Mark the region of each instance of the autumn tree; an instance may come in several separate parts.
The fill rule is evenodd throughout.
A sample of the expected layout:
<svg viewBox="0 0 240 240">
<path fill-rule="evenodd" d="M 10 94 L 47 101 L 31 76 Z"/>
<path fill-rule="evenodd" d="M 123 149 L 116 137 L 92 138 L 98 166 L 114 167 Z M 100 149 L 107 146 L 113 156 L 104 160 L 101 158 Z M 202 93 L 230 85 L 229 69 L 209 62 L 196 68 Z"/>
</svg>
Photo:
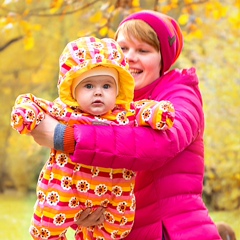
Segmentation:
<svg viewBox="0 0 240 240">
<path fill-rule="evenodd" d="M 94 35 L 100 37 L 113 37 L 116 29 L 121 20 L 130 13 L 145 9 L 151 9 L 168 14 L 178 21 L 183 31 L 185 43 L 183 52 L 175 67 L 183 68 L 196 67 L 200 82 L 203 98 L 206 122 L 205 139 L 205 149 L 206 169 L 204 194 L 213 208 L 218 209 L 228 209 L 240 207 L 240 162 L 239 151 L 240 147 L 239 102 L 240 83 L 239 72 L 239 39 L 240 35 L 239 28 L 240 23 L 239 10 L 240 4 L 238 0 L 227 0 L 223 1 L 215 0 L 151 0 L 147 1 L 141 0 L 49 0 L 45 1 L 35 0 L 0 0 L 0 28 L 1 32 L 0 45 L 0 65 L 1 93 L 0 98 L 3 114 L 0 128 L 1 132 L 0 145 L 0 192 L 7 182 L 11 182 L 13 186 L 26 191 L 36 179 L 40 167 L 46 159 L 48 149 L 43 150 L 32 141 L 29 136 L 23 137 L 13 131 L 9 125 L 11 108 L 17 96 L 21 93 L 30 92 L 40 97 L 52 100 L 57 96 L 58 60 L 60 54 L 67 43 L 72 40 L 85 35 Z M 24 177 L 29 176 L 30 182 Z"/>
</svg>

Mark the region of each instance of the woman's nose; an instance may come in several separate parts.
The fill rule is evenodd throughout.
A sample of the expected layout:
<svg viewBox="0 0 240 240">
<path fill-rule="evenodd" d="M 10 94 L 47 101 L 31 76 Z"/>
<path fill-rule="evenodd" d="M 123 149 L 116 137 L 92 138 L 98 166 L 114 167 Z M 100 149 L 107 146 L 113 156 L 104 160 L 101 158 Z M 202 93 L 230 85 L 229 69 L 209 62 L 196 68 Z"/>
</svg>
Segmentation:
<svg viewBox="0 0 240 240">
<path fill-rule="evenodd" d="M 137 60 L 137 56 L 134 50 L 130 49 L 128 51 L 124 53 L 125 56 L 127 60 L 127 62 L 133 62 Z"/>
</svg>

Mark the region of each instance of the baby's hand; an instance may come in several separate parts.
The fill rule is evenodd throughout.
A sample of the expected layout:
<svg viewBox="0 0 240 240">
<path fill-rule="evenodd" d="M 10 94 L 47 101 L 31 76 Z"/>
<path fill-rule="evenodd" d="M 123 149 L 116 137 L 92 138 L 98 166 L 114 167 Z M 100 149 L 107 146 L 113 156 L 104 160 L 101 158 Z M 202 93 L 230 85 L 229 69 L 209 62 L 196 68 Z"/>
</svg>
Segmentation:
<svg viewBox="0 0 240 240">
<path fill-rule="evenodd" d="M 83 211 L 80 216 L 76 223 L 78 225 L 84 227 L 89 227 L 98 225 L 103 223 L 104 221 L 104 214 L 105 208 L 101 207 L 99 207 L 94 211 L 92 212 L 91 208 L 88 208 Z"/>
</svg>

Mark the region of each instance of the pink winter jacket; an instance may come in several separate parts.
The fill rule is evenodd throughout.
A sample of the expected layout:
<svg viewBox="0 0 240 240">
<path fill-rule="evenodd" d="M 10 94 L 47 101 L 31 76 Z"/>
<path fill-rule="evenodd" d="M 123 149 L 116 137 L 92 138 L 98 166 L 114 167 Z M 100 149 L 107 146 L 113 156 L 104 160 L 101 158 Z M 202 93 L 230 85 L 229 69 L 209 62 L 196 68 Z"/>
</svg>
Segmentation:
<svg viewBox="0 0 240 240">
<path fill-rule="evenodd" d="M 137 172 L 135 193 L 136 197 L 136 216 L 133 229 L 126 239 L 135 240 L 161 240 L 163 232 L 166 240 L 221 240 L 216 227 L 210 217 L 202 199 L 204 164 L 204 147 L 203 143 L 204 121 L 201 96 L 198 86 L 198 80 L 194 68 L 185 70 L 173 70 L 161 77 L 145 88 L 135 91 L 135 100 L 145 99 L 168 100 L 172 102 L 176 111 L 174 126 L 168 131 L 158 131 L 145 127 L 94 126 L 84 125 L 75 126 L 76 149 L 72 157 L 73 161 L 89 165 L 114 168 L 127 168 Z"/>
</svg>

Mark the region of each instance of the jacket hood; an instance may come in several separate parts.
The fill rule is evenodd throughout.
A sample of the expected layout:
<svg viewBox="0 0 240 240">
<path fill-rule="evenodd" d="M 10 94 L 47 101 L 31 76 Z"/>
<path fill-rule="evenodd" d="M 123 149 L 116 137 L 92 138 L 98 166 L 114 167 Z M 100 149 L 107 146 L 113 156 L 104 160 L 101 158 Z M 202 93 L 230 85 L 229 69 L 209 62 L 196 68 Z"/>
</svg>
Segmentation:
<svg viewBox="0 0 240 240">
<path fill-rule="evenodd" d="M 61 101 L 70 106 L 77 106 L 79 105 L 73 97 L 72 92 L 73 83 L 75 78 L 83 74 L 87 71 L 95 67 L 102 66 L 116 69 L 118 73 L 118 84 L 119 92 L 116 101 L 116 105 L 124 105 L 127 109 L 130 107 L 130 103 L 133 101 L 134 87 L 134 79 L 128 70 L 129 67 L 127 63 L 121 48 L 114 40 L 109 38 L 99 39 L 95 37 L 83 37 L 68 43 L 62 53 L 59 62 L 60 68 L 58 86 L 59 96 Z"/>
</svg>

